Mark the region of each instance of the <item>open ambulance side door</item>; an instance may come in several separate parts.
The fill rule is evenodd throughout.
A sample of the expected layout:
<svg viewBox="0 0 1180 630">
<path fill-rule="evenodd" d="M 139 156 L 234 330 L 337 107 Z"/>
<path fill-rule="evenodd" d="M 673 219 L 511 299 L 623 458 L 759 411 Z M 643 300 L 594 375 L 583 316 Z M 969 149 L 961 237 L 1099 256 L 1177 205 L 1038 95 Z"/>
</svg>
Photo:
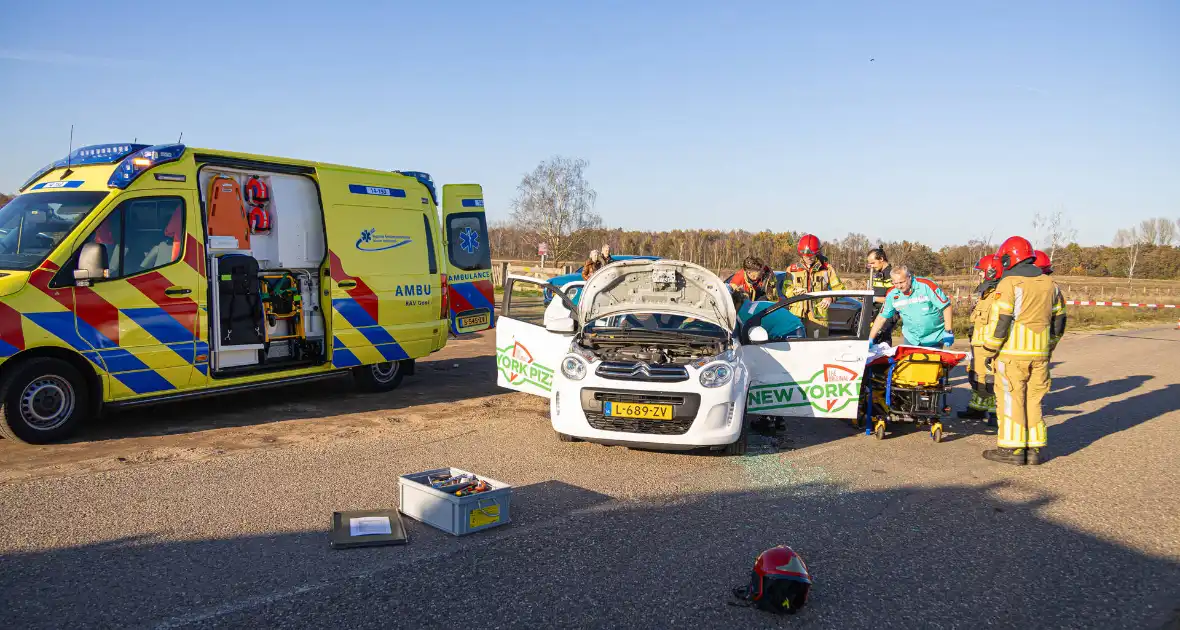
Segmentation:
<svg viewBox="0 0 1180 630">
<path fill-rule="evenodd" d="M 857 416 L 862 379 L 869 352 L 873 292 L 865 290 L 852 291 L 828 291 L 805 294 L 782 301 L 749 319 L 742 327 L 740 356 L 750 375 L 750 386 L 747 396 L 747 413 L 776 416 L 796 416 L 852 419 Z M 842 305 L 848 305 L 851 299 L 860 303 L 859 312 L 852 321 L 851 329 L 822 338 L 801 338 L 785 340 L 768 339 L 763 341 L 751 340 L 751 332 L 757 330 L 755 337 L 765 337 L 765 330 L 759 325 L 765 316 L 780 309 L 806 301 L 816 302 L 827 298 L 846 298 Z"/>
<path fill-rule="evenodd" d="M 477 332 L 495 327 L 495 301 L 491 267 L 491 258 L 482 187 L 477 184 L 449 184 L 442 187 L 442 228 L 445 238 L 447 285 L 451 333 L 456 334 Z"/>
<path fill-rule="evenodd" d="M 573 304 L 560 288 L 536 278 L 512 275 L 505 278 L 504 299 L 496 333 L 496 352 L 497 384 L 505 388 L 550 398 L 552 394 L 554 376 L 578 326 L 572 315 L 576 312 Z M 547 287 L 556 297 L 547 308 L 543 302 L 542 292 Z M 570 313 L 561 318 L 562 307 Z"/>
</svg>

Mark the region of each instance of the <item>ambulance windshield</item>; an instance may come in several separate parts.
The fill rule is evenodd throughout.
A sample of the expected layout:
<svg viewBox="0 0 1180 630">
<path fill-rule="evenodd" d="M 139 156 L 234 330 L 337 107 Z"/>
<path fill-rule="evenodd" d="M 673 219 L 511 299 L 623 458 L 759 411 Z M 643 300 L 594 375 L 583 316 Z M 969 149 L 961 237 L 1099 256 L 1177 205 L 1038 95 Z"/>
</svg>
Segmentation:
<svg viewBox="0 0 1180 630">
<path fill-rule="evenodd" d="M 108 194 L 107 192 L 59 191 L 55 192 L 22 194 L 0 209 L 0 269 L 27 271 L 36 268 Z"/>
</svg>

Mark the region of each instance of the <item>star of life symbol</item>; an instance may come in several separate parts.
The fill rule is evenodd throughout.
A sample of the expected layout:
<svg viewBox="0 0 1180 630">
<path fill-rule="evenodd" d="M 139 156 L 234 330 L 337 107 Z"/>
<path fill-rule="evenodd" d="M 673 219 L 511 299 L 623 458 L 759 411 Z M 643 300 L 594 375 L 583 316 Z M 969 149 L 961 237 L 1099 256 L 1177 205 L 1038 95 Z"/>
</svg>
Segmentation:
<svg viewBox="0 0 1180 630">
<path fill-rule="evenodd" d="M 467 254 L 472 254 L 480 248 L 479 234 L 474 229 L 467 227 L 460 232 L 460 246 Z"/>
</svg>

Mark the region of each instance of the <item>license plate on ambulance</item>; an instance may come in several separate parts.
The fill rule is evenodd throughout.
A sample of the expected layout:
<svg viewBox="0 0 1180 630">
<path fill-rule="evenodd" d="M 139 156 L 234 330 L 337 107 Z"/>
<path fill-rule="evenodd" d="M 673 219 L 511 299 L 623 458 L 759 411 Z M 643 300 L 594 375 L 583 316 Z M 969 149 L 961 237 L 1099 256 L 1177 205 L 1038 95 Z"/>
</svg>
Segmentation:
<svg viewBox="0 0 1180 630">
<path fill-rule="evenodd" d="M 604 417 L 619 417 L 654 420 L 672 420 L 673 406 L 664 404 L 651 404 L 604 401 L 603 406 Z"/>
<path fill-rule="evenodd" d="M 457 317 L 458 325 L 461 328 L 468 328 L 480 326 L 486 326 L 489 324 L 490 314 L 486 313 L 481 313 L 479 314 Z"/>
</svg>

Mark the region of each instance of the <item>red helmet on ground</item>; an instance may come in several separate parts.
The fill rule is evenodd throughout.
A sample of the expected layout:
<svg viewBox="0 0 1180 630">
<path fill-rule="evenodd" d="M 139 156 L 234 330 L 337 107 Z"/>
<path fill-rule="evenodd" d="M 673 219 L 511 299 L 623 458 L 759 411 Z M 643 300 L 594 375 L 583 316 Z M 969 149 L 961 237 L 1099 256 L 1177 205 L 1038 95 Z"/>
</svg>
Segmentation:
<svg viewBox="0 0 1180 630">
<path fill-rule="evenodd" d="M 812 581 L 806 566 L 800 556 L 787 546 L 781 545 L 762 552 L 756 560 L 750 576 L 750 584 L 741 591 L 740 595 L 754 603 L 758 608 L 769 611 L 794 614 L 805 605 Z"/>
<path fill-rule="evenodd" d="M 799 240 L 797 248 L 799 254 L 804 255 L 819 256 L 821 253 L 821 245 L 818 237 L 810 234 L 805 234 Z"/>
<path fill-rule="evenodd" d="M 1034 252 L 1034 265 L 1038 267 L 1046 274 L 1052 274 L 1052 265 L 1049 256 L 1039 249 Z"/>
<path fill-rule="evenodd" d="M 1013 236 L 1004 241 L 997 251 L 996 255 L 1000 260 L 1005 270 L 1011 269 L 1018 264 L 1027 260 L 1033 259 L 1035 255 L 1032 245 L 1026 238 L 1018 236 Z"/>
<path fill-rule="evenodd" d="M 1002 277 L 1004 269 L 1003 265 L 999 257 L 995 255 L 989 255 L 980 259 L 975 268 L 983 272 L 985 281 L 991 281 L 998 280 Z"/>
</svg>

